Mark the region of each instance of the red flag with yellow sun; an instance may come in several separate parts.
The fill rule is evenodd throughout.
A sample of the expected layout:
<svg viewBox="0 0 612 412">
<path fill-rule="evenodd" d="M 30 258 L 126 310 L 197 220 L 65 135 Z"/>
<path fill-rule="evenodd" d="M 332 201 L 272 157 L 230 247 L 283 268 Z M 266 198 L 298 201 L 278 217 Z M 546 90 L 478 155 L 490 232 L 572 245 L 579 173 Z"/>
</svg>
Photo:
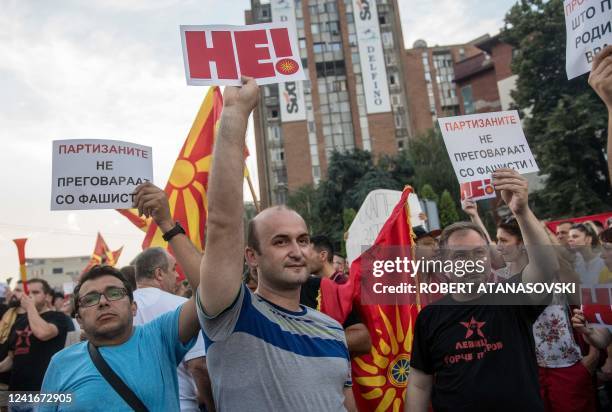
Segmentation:
<svg viewBox="0 0 612 412">
<path fill-rule="evenodd" d="M 222 111 L 223 101 L 219 87 L 211 87 L 208 92 L 200 108 L 185 142 L 179 154 L 166 186 L 165 191 L 169 200 L 170 211 L 174 220 L 179 222 L 192 242 L 199 250 L 203 249 L 204 236 L 207 217 L 207 191 L 209 175 L 211 168 L 214 141 Z M 167 243 L 163 240 L 161 231 L 154 222 L 150 222 L 145 238 L 142 245 L 143 249 L 156 246 L 167 247 Z"/>
<path fill-rule="evenodd" d="M 82 273 L 86 272 L 92 267 L 96 265 L 103 265 L 116 266 L 117 263 L 122 251 L 123 247 L 115 251 L 110 250 L 107 244 L 99 232 L 98 231 L 95 247 L 89 262 L 85 268 Z"/>
<path fill-rule="evenodd" d="M 367 276 L 371 277 L 370 273 L 362 273 L 362 268 L 368 267 L 368 262 L 374 256 L 379 259 L 384 253 L 387 259 L 411 257 L 414 243 L 407 200 L 412 188 L 406 187 L 399 202 L 379 233 L 373 246 L 352 262 L 348 282 L 341 286 L 324 278 L 321 283 L 321 311 L 343 323 L 355 304 L 362 320 L 370 332 L 372 347 L 370 353 L 352 358 L 353 391 L 359 411 L 390 411 L 397 412 L 402 411 L 407 387 L 414 326 L 419 309 L 416 304 L 363 304 L 362 285 L 368 285 Z"/>
</svg>

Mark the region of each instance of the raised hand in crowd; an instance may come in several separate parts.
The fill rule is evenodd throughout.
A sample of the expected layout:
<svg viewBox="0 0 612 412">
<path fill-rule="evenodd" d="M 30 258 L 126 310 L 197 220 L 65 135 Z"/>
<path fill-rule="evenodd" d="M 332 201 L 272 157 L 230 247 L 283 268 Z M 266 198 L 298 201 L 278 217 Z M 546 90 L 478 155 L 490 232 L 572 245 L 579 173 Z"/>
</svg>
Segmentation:
<svg viewBox="0 0 612 412">
<path fill-rule="evenodd" d="M 573 328 L 579 333 L 581 333 L 587 343 L 600 349 L 606 348 L 612 341 L 612 334 L 608 329 L 594 327 L 588 324 L 582 310 L 574 309 L 574 314 L 571 320 Z"/>
<path fill-rule="evenodd" d="M 612 156 L 609 154 L 612 153 L 612 66 L 612 46 L 608 46 L 595 56 L 591 72 L 588 80 L 590 85 L 606 105 L 608 112 L 608 140 L 607 144 L 608 162 L 608 172 L 612 183 Z"/>
<path fill-rule="evenodd" d="M 538 220 L 529 207 L 528 202 L 528 181 L 514 169 L 502 168 L 493 172 L 493 183 L 495 190 L 499 191 L 500 195 L 515 217 L 520 228 L 529 261 L 523 272 L 522 282 L 544 282 L 550 280 L 558 273 L 559 267 L 557 256 L 545 231 Z"/>
</svg>

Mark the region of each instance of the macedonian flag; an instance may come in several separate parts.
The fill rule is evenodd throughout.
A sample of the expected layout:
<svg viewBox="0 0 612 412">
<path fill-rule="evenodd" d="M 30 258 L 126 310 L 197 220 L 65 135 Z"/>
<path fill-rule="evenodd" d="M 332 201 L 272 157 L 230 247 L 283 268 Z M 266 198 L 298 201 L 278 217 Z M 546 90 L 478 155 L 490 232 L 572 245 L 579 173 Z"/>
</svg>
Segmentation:
<svg viewBox="0 0 612 412">
<path fill-rule="evenodd" d="M 95 247 L 89 262 L 85 268 L 82 273 L 86 272 L 92 267 L 96 265 L 103 265 L 116 266 L 122 251 L 123 247 L 115 251 L 111 251 L 107 244 L 99 232 L 98 231 Z"/>
<path fill-rule="evenodd" d="M 402 411 L 407 387 L 414 326 L 419 309 L 416 304 L 361 304 L 362 268 L 368 265 L 364 262 L 380 251 L 393 251 L 394 257 L 411 257 L 414 243 L 407 198 L 413 190 L 408 186 L 403 193 L 401 199 L 377 236 L 373 246 L 356 259 L 351 265 L 349 281 L 343 285 L 321 281 L 321 310 L 342 323 L 351 311 L 353 304 L 357 306 L 363 322 L 369 330 L 373 346 L 369 354 L 353 357 L 352 362 L 353 390 L 359 411 L 390 411 L 397 412 Z"/>
<path fill-rule="evenodd" d="M 170 209 L 173 219 L 181 224 L 191 241 L 199 250 L 203 250 L 205 228 L 207 217 L 207 193 L 209 174 L 212 164 L 213 147 L 223 105 L 223 101 L 219 86 L 210 88 L 200 108 L 185 142 L 179 154 L 164 191 L 168 196 Z M 167 243 L 163 240 L 161 232 L 155 222 L 151 222 L 142 245 L 143 249 L 156 246 L 167 248 Z"/>
</svg>

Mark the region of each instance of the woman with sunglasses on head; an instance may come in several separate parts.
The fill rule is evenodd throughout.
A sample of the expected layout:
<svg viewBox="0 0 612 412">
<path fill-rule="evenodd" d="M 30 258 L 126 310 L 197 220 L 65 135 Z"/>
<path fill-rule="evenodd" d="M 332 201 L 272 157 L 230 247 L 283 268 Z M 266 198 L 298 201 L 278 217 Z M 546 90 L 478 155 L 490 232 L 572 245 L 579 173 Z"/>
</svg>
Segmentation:
<svg viewBox="0 0 612 412">
<path fill-rule="evenodd" d="M 596 232 L 592 225 L 585 223 L 579 223 L 573 225 L 569 232 L 568 245 L 575 254 L 574 268 L 580 276 L 581 283 L 587 285 L 594 285 L 598 283 L 599 276 L 606 265 L 600 255 L 600 242 Z"/>
</svg>

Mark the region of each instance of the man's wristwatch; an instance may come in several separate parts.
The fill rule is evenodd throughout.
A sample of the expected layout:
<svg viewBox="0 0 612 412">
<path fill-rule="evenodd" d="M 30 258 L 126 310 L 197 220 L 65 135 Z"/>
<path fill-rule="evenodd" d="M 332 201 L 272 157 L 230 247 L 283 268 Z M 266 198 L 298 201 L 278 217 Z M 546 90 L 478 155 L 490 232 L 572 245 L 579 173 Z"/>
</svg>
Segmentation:
<svg viewBox="0 0 612 412">
<path fill-rule="evenodd" d="M 175 226 L 171 229 L 162 235 L 163 241 L 164 239 L 167 243 L 168 242 L 175 236 L 180 233 L 185 234 L 186 234 L 185 230 L 184 229 L 180 224 L 179 222 L 175 222 Z"/>
</svg>

